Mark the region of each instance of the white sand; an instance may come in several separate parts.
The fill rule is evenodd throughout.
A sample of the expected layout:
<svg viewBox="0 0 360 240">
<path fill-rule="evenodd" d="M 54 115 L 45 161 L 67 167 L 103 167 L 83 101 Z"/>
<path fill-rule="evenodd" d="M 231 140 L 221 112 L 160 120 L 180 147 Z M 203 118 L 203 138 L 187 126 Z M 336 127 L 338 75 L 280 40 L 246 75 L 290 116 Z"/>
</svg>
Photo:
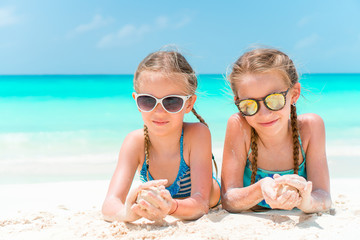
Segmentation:
<svg viewBox="0 0 360 240">
<path fill-rule="evenodd" d="M 360 239 L 360 193 L 359 189 L 360 179 L 335 179 L 331 181 L 332 187 L 333 209 L 327 213 L 319 214 L 304 214 L 299 211 L 272 211 L 257 213 L 230 214 L 220 208 L 213 210 L 208 214 L 196 221 L 179 221 L 169 216 L 163 224 L 157 225 L 142 218 L 134 223 L 109 223 L 102 220 L 100 209 L 108 187 L 108 181 L 71 182 L 40 184 L 6 185 L 0 185 L 0 239 L 8 240 L 29 239 L 65 239 L 69 240 L 76 239 Z"/>
</svg>

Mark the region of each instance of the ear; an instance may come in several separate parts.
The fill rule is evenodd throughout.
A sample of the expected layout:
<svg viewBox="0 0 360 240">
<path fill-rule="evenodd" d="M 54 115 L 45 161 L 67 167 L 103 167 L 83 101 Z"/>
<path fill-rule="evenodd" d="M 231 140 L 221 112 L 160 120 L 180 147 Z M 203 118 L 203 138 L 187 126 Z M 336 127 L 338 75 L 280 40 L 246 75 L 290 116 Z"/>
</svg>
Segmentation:
<svg viewBox="0 0 360 240">
<path fill-rule="evenodd" d="M 134 93 L 133 91 L 132 96 L 135 101 L 135 92 Z M 139 108 L 138 107 L 138 111 L 141 112 Z M 136 104 L 136 106 L 137 106 L 137 105 Z"/>
<path fill-rule="evenodd" d="M 300 96 L 301 92 L 301 85 L 299 82 L 297 83 L 292 87 L 291 92 L 291 104 L 296 103 L 298 100 Z"/>
<path fill-rule="evenodd" d="M 192 95 L 190 99 L 189 98 L 186 104 L 185 111 L 186 109 L 185 113 L 189 113 L 192 109 L 196 101 L 197 97 L 196 95 Z"/>
</svg>

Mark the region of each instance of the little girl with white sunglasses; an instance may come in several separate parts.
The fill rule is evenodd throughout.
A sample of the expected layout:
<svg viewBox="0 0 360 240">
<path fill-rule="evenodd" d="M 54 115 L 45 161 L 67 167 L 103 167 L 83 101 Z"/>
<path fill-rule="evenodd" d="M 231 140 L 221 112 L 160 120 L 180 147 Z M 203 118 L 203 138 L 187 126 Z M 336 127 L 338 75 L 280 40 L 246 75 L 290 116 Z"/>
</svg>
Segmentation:
<svg viewBox="0 0 360 240">
<path fill-rule="evenodd" d="M 173 51 L 158 51 L 147 56 L 139 65 L 134 77 L 134 90 L 133 97 L 144 121 L 144 128 L 129 133 L 123 142 L 119 155 L 118 163 L 114 174 L 111 180 L 109 188 L 102 210 L 105 220 L 131 222 L 142 217 L 155 221 L 160 220 L 169 215 L 182 219 L 190 220 L 199 218 L 220 201 L 220 186 L 212 174 L 211 134 L 206 124 L 193 107 L 196 100 L 197 77 L 187 61 L 180 53 Z M 189 123 L 183 122 L 184 115 L 192 111 L 201 123 Z M 143 183 L 137 187 L 130 190 L 137 169 Z"/>
<path fill-rule="evenodd" d="M 243 54 L 234 64 L 229 79 L 234 96 L 235 103 L 240 111 L 229 118 L 227 128 L 224 147 L 222 170 L 222 204 L 225 209 L 232 212 L 238 212 L 249 209 L 259 210 L 261 208 L 292 209 L 296 207 L 307 213 L 329 210 L 331 204 L 329 175 L 325 150 L 325 132 L 324 123 L 320 116 L 313 114 L 296 115 L 296 103 L 300 95 L 301 88 L 298 79 L 298 75 L 292 60 L 283 52 L 273 49 L 256 49 Z"/>
</svg>

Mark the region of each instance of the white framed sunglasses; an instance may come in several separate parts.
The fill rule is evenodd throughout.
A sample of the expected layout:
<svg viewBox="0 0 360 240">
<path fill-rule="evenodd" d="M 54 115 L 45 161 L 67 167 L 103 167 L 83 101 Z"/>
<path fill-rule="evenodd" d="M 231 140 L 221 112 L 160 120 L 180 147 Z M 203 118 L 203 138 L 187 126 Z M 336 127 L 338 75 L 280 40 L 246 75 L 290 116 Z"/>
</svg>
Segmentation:
<svg viewBox="0 0 360 240">
<path fill-rule="evenodd" d="M 137 105 L 138 109 L 144 112 L 150 112 L 160 103 L 165 110 L 169 113 L 176 113 L 180 112 L 183 108 L 185 104 L 185 103 L 192 95 L 185 96 L 179 95 L 169 95 L 164 97 L 160 99 L 153 96 L 149 94 L 139 94 L 135 92 L 134 94 L 135 96 L 135 101 Z"/>
</svg>

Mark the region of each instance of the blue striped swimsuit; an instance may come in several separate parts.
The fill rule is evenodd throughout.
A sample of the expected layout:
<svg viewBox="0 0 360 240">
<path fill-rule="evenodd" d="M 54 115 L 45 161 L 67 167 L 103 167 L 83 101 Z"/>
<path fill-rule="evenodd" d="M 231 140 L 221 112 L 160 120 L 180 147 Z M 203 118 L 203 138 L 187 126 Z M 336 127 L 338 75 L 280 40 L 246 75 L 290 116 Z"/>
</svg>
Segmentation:
<svg viewBox="0 0 360 240">
<path fill-rule="evenodd" d="M 273 175 L 276 174 L 283 175 L 294 174 L 294 169 L 282 171 L 270 171 L 259 168 L 258 167 L 257 172 L 255 179 L 255 182 L 257 182 L 261 179 L 266 177 L 270 177 L 273 178 Z M 251 152 L 251 148 L 249 151 L 247 160 L 246 165 L 244 171 L 243 182 L 243 186 L 246 187 L 251 185 L 251 178 L 252 172 L 251 167 L 251 163 L 249 159 L 249 156 Z M 300 135 L 299 134 L 299 139 L 301 152 L 303 157 L 303 161 L 299 166 L 298 175 L 303 177 L 307 180 L 306 165 L 306 156 L 302 146 Z M 257 205 L 259 205 L 266 208 L 272 208 L 265 202 L 267 201 L 263 200 Z"/>
<path fill-rule="evenodd" d="M 183 198 L 190 197 L 191 193 L 191 185 L 190 168 L 185 162 L 183 156 L 183 129 L 182 132 L 180 140 L 180 159 L 181 157 L 180 163 L 179 170 L 176 178 L 172 185 L 166 188 L 170 193 L 173 198 Z M 143 182 L 147 182 L 147 174 L 146 159 L 145 159 L 141 169 L 140 172 L 140 180 Z M 154 180 L 149 171 L 148 175 L 149 177 L 149 181 Z"/>
</svg>

